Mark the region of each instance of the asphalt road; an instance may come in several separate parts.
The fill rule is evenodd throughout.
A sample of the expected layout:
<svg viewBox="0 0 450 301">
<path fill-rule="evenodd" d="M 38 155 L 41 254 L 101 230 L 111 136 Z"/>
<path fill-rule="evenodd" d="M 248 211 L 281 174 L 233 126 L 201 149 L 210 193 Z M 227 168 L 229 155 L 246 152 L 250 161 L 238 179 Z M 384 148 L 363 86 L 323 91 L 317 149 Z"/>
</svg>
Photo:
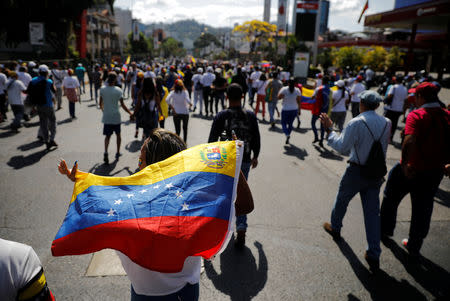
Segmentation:
<svg viewBox="0 0 450 301">
<path fill-rule="evenodd" d="M 363 256 L 366 244 L 360 197 L 355 197 L 349 206 L 342 231 L 344 240 L 337 244 L 321 228 L 322 223 L 329 220 L 332 206 L 347 158 L 334 152 L 328 147 L 322 148 L 312 144 L 313 135 L 310 129 L 310 112 L 303 112 L 301 128 L 294 131 L 290 146 L 285 146 L 280 124 L 273 130 L 265 123 L 260 123 L 262 146 L 258 167 L 250 172 L 249 181 L 255 201 L 255 210 L 250 214 L 246 248 L 240 253 L 230 245 L 225 252 L 210 262 L 205 262 L 200 285 L 200 300 L 406 300 L 449 299 L 450 267 L 450 179 L 442 180 L 436 199 L 430 231 L 422 250 L 423 258 L 420 265 L 411 265 L 400 243 L 408 234 L 410 222 L 410 199 L 406 197 L 399 208 L 397 228 L 392 242 L 382 246 L 381 267 L 383 271 L 379 277 L 372 277 Z M 109 176 L 126 176 L 136 171 L 141 140 L 134 138 L 135 124 L 125 121 L 122 126 L 122 157 L 108 166 L 103 165 L 103 144 L 101 112 L 84 94 L 82 104 L 76 105 L 78 119 L 70 121 L 66 99 L 62 110 L 56 113 L 58 123 L 56 141 L 59 145 L 58 149 L 49 152 L 37 141 L 38 117 L 33 118 L 17 135 L 8 131 L 6 122 L 0 125 L 0 237 L 29 244 L 35 249 L 43 264 L 49 285 L 58 300 L 130 300 L 130 283 L 126 276 L 87 276 L 93 255 L 53 257 L 50 251 L 51 243 L 64 218 L 72 190 L 73 184 L 57 173 L 58 158 L 65 158 L 70 165 L 77 159 L 81 170 Z M 192 146 L 207 141 L 211 120 L 191 115 L 189 122 L 188 146 Z M 388 149 L 388 168 L 392 167 L 400 157 L 398 134 Z M 116 259 L 106 256 L 100 265 L 107 271 L 120 270 Z M 110 161 L 115 153 L 115 137 L 110 146 Z M 166 128 L 174 130 L 171 116 L 166 123 Z"/>
</svg>

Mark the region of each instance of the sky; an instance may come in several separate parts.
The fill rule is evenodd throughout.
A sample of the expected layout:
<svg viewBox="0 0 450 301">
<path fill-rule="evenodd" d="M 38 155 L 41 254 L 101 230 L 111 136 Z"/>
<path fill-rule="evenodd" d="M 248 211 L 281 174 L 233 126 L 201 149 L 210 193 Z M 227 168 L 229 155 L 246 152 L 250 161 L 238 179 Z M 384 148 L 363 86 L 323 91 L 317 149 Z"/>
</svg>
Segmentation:
<svg viewBox="0 0 450 301">
<path fill-rule="evenodd" d="M 142 23 L 150 23 L 157 22 L 172 23 L 179 20 L 190 19 L 216 27 L 226 26 L 231 27 L 236 23 L 242 23 L 245 21 L 256 19 L 262 20 L 264 3 L 264 0 L 221 0 L 217 1 L 213 0 L 115 0 L 115 6 L 131 9 L 134 18 L 140 19 Z M 366 0 L 330 0 L 330 8 L 328 24 L 331 30 L 339 29 L 349 31 L 361 31 L 363 28 L 363 19 L 359 25 L 357 21 Z M 369 0 L 369 8 L 365 15 L 386 11 L 393 9 L 395 0 Z M 271 0 L 271 22 L 276 22 L 278 0 Z M 291 23 L 292 17 L 292 8 L 288 14 L 289 23 Z M 295 0 L 288 0 L 290 8 Z"/>
</svg>

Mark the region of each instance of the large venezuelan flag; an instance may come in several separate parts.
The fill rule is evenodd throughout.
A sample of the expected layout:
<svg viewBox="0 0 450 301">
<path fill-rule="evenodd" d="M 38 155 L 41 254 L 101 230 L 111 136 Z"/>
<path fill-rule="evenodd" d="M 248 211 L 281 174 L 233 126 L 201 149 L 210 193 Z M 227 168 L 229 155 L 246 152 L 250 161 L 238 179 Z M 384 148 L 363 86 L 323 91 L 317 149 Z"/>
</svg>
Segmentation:
<svg viewBox="0 0 450 301">
<path fill-rule="evenodd" d="M 315 102 L 315 97 L 314 99 L 312 98 L 315 90 L 313 89 L 308 89 L 304 87 L 302 87 L 301 107 L 301 109 L 310 110 L 312 110 L 313 107 Z M 335 91 L 337 90 L 337 86 L 334 86 L 330 88 L 331 91 Z M 332 93 L 330 93 L 330 104 L 332 100 Z M 331 105 L 330 108 L 331 110 Z"/>
<path fill-rule="evenodd" d="M 162 272 L 180 272 L 187 256 L 201 256 L 207 259 L 224 250 L 233 232 L 235 213 L 234 204 L 242 157 L 242 147 L 238 141 L 226 141 L 194 146 L 165 160 L 152 165 L 129 177 L 104 177 L 82 172 L 77 173 L 73 194 L 65 219 L 54 240 L 51 248 L 53 256 L 77 255 L 90 253 L 109 248 L 121 251 L 137 264 L 152 270 Z"/>
</svg>

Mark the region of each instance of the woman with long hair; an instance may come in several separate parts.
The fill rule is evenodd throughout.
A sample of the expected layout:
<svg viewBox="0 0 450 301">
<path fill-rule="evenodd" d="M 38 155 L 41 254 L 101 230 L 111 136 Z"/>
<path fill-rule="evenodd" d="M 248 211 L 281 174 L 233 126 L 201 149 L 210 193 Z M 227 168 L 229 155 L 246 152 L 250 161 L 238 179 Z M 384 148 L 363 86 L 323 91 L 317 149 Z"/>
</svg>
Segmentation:
<svg viewBox="0 0 450 301">
<path fill-rule="evenodd" d="M 137 118 L 136 122 L 137 126 L 143 128 L 143 137 L 144 139 L 149 136 L 151 130 L 158 127 L 158 120 L 159 116 L 158 113 L 161 112 L 160 103 L 160 97 L 157 91 L 152 78 L 145 78 L 143 81 L 143 85 L 138 94 L 138 98 L 135 109 L 134 114 Z"/>
<path fill-rule="evenodd" d="M 189 109 L 192 105 L 189 95 L 184 85 L 182 80 L 178 79 L 175 83 L 171 91 L 166 100 L 172 110 L 175 129 L 177 135 L 180 135 L 181 130 L 180 126 L 182 120 L 183 124 L 183 136 L 185 143 L 187 140 L 187 132 L 189 116 Z"/>
<path fill-rule="evenodd" d="M 297 115 L 300 115 L 300 111 L 301 109 L 300 105 L 301 101 L 301 93 L 299 89 L 295 85 L 295 81 L 292 77 L 288 82 L 288 86 L 282 88 L 278 95 L 278 99 L 282 99 L 282 103 L 281 122 L 283 131 L 286 137 L 286 141 L 285 144 L 289 144 L 290 135 L 292 131 L 293 127 L 293 123 Z"/>
<path fill-rule="evenodd" d="M 62 84 L 63 88 L 64 94 L 67 98 L 69 102 L 69 110 L 70 116 L 73 120 L 74 119 L 76 118 L 75 113 L 75 104 L 77 101 L 81 101 L 78 89 L 80 86 L 80 84 L 77 78 L 78 77 L 72 76 L 74 75 L 74 71 L 72 69 L 68 69 L 68 76 L 65 77 Z"/>
</svg>

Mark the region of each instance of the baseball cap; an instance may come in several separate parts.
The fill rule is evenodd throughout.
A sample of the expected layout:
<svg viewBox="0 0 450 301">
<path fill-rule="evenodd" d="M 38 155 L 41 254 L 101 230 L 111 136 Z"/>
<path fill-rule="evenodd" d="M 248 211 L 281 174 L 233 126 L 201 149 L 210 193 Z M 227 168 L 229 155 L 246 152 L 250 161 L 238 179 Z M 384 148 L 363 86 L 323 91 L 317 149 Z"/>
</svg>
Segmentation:
<svg viewBox="0 0 450 301">
<path fill-rule="evenodd" d="M 360 98 L 361 102 L 365 103 L 376 104 L 382 102 L 382 98 L 377 92 L 370 90 L 366 90 L 362 92 L 357 96 Z"/>
<path fill-rule="evenodd" d="M 206 72 L 212 72 L 213 70 L 214 69 L 210 66 L 208 66 L 206 70 L 208 71 Z"/>
<path fill-rule="evenodd" d="M 363 80 L 363 77 L 360 75 L 358 75 L 356 79 L 359 80 Z"/>
<path fill-rule="evenodd" d="M 47 65 L 43 64 L 41 65 L 40 65 L 38 70 L 40 71 L 38 72 L 44 72 L 48 73 L 49 71 L 49 69 Z"/>
<path fill-rule="evenodd" d="M 203 73 L 203 69 L 202 68 L 198 68 L 197 71 L 199 73 Z"/>
<path fill-rule="evenodd" d="M 342 80 L 338 80 L 336 83 L 337 86 L 341 88 L 345 86 L 345 82 Z"/>
<path fill-rule="evenodd" d="M 437 100 L 437 96 L 438 92 L 439 91 L 437 86 L 432 83 L 428 82 L 424 82 L 422 83 L 416 87 L 416 94 L 420 94 L 421 95 L 425 98 L 427 102 L 429 102 Z"/>
</svg>

